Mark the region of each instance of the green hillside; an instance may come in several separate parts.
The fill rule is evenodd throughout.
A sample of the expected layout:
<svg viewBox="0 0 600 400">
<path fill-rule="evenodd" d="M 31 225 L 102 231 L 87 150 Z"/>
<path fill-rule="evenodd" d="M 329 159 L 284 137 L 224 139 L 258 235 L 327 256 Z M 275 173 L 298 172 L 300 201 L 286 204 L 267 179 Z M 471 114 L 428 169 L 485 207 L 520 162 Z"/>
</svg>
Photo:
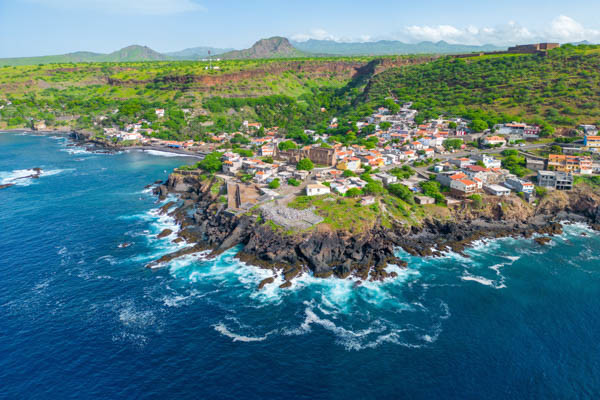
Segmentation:
<svg viewBox="0 0 600 400">
<path fill-rule="evenodd" d="M 566 45 L 550 52 L 547 56 L 510 54 L 484 56 L 460 59 L 446 57 L 431 63 L 387 70 L 374 78 L 359 100 L 376 103 L 391 95 L 401 101 L 413 101 L 416 108 L 422 111 L 425 116 L 436 116 L 440 114 L 469 115 L 474 110 L 482 110 L 480 117 L 491 123 L 499 119 L 523 119 L 551 125 L 558 128 L 571 128 L 580 123 L 596 123 L 600 121 L 600 46 L 581 45 L 577 46 Z"/>
<path fill-rule="evenodd" d="M 245 119 L 260 122 L 267 127 L 278 126 L 289 131 L 291 136 L 304 141 L 303 129 L 325 131 L 332 116 L 340 118 L 339 131 L 329 132 L 344 137 L 354 122 L 372 112 L 374 107 L 390 103 L 390 97 L 402 102 L 409 101 L 420 111 L 419 118 L 436 117 L 443 114 L 479 120 L 478 127 L 490 127 L 496 123 L 520 120 L 541 124 L 548 135 L 557 129 L 573 130 L 579 123 L 600 123 L 600 46 L 566 46 L 544 55 L 509 54 L 464 58 L 442 57 L 321 57 L 317 58 L 228 60 L 214 63 L 211 70 L 208 62 L 181 61 L 80 63 L 0 67 L 0 129 L 29 126 L 32 120 L 45 120 L 50 127 L 65 126 L 101 130 L 102 126 L 123 125 L 143 118 L 152 120 L 155 107 L 168 109 L 166 118 L 159 122 L 156 135 L 163 138 L 203 137 L 209 133 L 238 130 Z M 154 57 L 153 53 L 141 48 L 133 48 L 114 56 L 124 58 L 135 56 Z"/>
<path fill-rule="evenodd" d="M 169 57 L 153 50 L 146 46 L 132 45 L 108 54 L 95 53 L 82 51 L 60 55 L 34 57 L 14 58 L 0 58 L 0 66 L 15 66 L 60 63 L 102 62 L 125 62 L 148 61 L 168 60 Z"/>
</svg>

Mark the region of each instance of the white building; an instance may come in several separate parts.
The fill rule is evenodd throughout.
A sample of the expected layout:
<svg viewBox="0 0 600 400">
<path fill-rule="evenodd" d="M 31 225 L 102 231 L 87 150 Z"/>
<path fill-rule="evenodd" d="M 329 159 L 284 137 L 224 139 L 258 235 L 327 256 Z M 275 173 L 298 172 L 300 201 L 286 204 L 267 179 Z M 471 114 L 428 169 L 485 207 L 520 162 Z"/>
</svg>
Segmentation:
<svg viewBox="0 0 600 400">
<path fill-rule="evenodd" d="M 308 184 L 306 187 L 306 195 L 309 196 L 315 196 L 329 194 L 330 192 L 330 188 L 322 184 L 318 183 L 316 184 Z"/>
<path fill-rule="evenodd" d="M 493 184 L 489 185 L 484 185 L 484 190 L 492 195 L 497 196 L 506 196 L 510 195 L 511 191 L 511 190 L 503 186 Z"/>
<path fill-rule="evenodd" d="M 476 161 L 482 161 L 482 162 L 486 168 L 501 168 L 501 161 L 497 159 L 492 156 L 483 154 L 477 154 L 471 157 L 471 158 Z"/>
</svg>

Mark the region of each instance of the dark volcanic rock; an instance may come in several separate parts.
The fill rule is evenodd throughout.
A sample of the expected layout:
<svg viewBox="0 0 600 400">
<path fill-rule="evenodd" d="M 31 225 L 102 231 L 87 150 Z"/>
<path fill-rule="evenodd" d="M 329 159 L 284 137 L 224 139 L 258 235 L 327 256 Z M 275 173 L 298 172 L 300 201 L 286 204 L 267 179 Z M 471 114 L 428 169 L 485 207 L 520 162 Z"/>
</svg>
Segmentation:
<svg viewBox="0 0 600 400">
<path fill-rule="evenodd" d="M 544 235 L 543 241 L 550 240 L 549 236 L 562 233 L 562 225 L 556 221 L 563 217 L 559 213 L 566 210 L 565 219 L 583 218 L 589 222 L 600 221 L 600 196 L 588 193 L 569 193 L 569 200 L 557 200 L 553 203 L 547 201 L 535 209 L 519 199 L 507 200 L 508 207 L 493 204 L 484 211 L 478 209 L 476 216 L 469 207 L 466 214 L 457 213 L 447 219 L 427 219 L 417 226 L 398 225 L 388 229 L 381 226 L 355 234 L 322 226 L 302 233 L 285 233 L 266 224 L 256 222 L 255 216 L 244 213 L 233 214 L 210 190 L 215 180 L 201 182 L 194 175 L 172 174 L 166 184 L 155 187 L 155 193 L 164 199 L 169 193 L 176 193 L 183 205 L 169 213 L 181 227 L 178 240 L 185 240 L 189 243 L 196 243 L 199 248 L 209 248 L 213 250 L 212 257 L 236 245 L 241 245 L 242 249 L 236 255 L 241 261 L 263 268 L 275 270 L 285 278 L 282 287 L 290 287 L 291 281 L 303 272 L 309 270 L 317 277 L 325 278 L 333 276 L 344 278 L 355 275 L 361 282 L 382 280 L 396 277 L 396 273 L 385 270 L 388 264 L 406 267 L 406 262 L 395 257 L 395 250 L 401 246 L 408 254 L 424 257 L 438 257 L 448 251 L 465 254 L 465 249 L 476 241 L 484 241 L 490 238 L 515 237 L 531 237 L 536 233 Z M 262 288 L 275 280 L 268 278 L 258 286 Z M 171 205 L 164 205 L 162 211 L 167 212 Z"/>
<path fill-rule="evenodd" d="M 0 185 L 0 189 L 3 189 L 14 186 L 14 184 L 8 183 L 10 184 L 6 184 Z"/>
<path fill-rule="evenodd" d="M 551 242 L 551 238 L 549 237 L 541 236 L 543 237 L 538 237 L 533 240 L 540 245 L 545 245 L 550 242 Z"/>
<path fill-rule="evenodd" d="M 172 234 L 174 232 L 170 229 L 165 229 L 156 236 L 160 239 L 166 237 Z"/>
<path fill-rule="evenodd" d="M 262 280 L 259 284 L 258 289 L 260 290 L 264 288 L 267 284 L 270 284 L 274 282 L 274 278 L 273 277 L 269 277 Z"/>
<path fill-rule="evenodd" d="M 292 282 L 291 281 L 287 281 L 285 282 L 278 287 L 280 288 L 288 288 L 292 286 Z"/>
</svg>

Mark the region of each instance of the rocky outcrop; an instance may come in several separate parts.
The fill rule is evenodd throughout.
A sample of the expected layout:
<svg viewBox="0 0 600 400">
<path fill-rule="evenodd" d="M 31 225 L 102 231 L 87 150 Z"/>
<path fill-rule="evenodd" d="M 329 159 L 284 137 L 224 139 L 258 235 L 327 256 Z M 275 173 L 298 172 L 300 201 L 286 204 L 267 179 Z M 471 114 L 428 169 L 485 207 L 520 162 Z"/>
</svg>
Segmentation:
<svg viewBox="0 0 600 400">
<path fill-rule="evenodd" d="M 420 226 L 395 226 L 388 228 L 377 226 L 358 235 L 320 225 L 312 229 L 295 233 L 274 228 L 271 224 L 259 222 L 249 213 L 236 214 L 226 209 L 226 205 L 218 201 L 218 196 L 211 191 L 214 181 L 200 181 L 198 176 L 172 174 L 164 185 L 157 186 L 156 193 L 163 196 L 166 192 L 178 193 L 184 204 L 171 213 L 182 226 L 179 237 L 196 246 L 192 249 L 210 248 L 216 254 L 238 245 L 243 246 L 236 256 L 241 260 L 263 268 L 273 269 L 275 274 L 283 276 L 284 282 L 280 287 L 290 287 L 292 279 L 309 270 L 317 277 L 347 277 L 352 275 L 363 281 L 381 280 L 395 276 L 395 272 L 387 272 L 386 267 L 390 263 L 404 267 L 406 262 L 397 258 L 395 252 L 399 246 L 410 254 L 418 256 L 438 256 L 448 250 L 464 254 L 465 249 L 475 241 L 509 236 L 530 238 L 536 233 L 543 235 L 535 240 L 541 244 L 549 240 L 548 236 L 562 233 L 562 226 L 557 220 L 581 218 L 590 223 L 600 222 L 600 195 L 584 185 L 571 192 L 552 192 L 536 207 L 516 198 L 491 199 L 476 209 L 467 203 L 456 209 L 449 209 L 447 217 L 425 219 Z M 172 256 L 166 256 L 156 262 L 160 264 Z M 271 277 L 260 284 L 272 283 Z M 172 258 L 181 256 L 175 253 Z M 191 249 L 182 251 L 187 254 Z"/>
</svg>

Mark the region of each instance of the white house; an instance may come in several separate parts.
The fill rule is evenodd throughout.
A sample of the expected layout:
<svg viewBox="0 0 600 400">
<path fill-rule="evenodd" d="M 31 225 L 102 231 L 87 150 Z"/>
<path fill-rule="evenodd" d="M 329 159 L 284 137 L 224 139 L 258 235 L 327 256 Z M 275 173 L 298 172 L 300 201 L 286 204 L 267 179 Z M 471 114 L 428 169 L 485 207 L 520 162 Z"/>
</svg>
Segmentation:
<svg viewBox="0 0 600 400">
<path fill-rule="evenodd" d="M 315 196 L 329 194 L 330 192 L 330 188 L 322 184 L 318 183 L 316 184 L 308 184 L 306 187 L 306 195 L 309 196 Z"/>
<path fill-rule="evenodd" d="M 165 110 L 163 109 L 155 109 L 155 115 L 156 113 L 157 117 L 162 118 L 165 116 Z"/>
<path fill-rule="evenodd" d="M 482 162 L 486 168 L 501 168 L 501 161 L 491 156 L 483 154 L 477 154 L 472 157 L 473 160 L 478 161 L 482 161 Z"/>
<path fill-rule="evenodd" d="M 467 195 L 473 193 L 477 191 L 478 184 L 474 181 L 467 179 L 458 179 L 450 181 L 450 187 L 453 193 L 461 195 Z"/>
<path fill-rule="evenodd" d="M 499 145 L 503 146 L 506 145 L 506 139 L 500 136 L 489 136 L 484 138 L 483 137 L 482 143 L 485 145 L 493 146 L 494 145 Z"/>
<path fill-rule="evenodd" d="M 507 196 L 511 193 L 510 189 L 506 188 L 506 187 L 494 184 L 490 184 L 492 185 L 486 185 L 484 186 L 484 190 L 492 195 L 497 196 Z"/>
</svg>

